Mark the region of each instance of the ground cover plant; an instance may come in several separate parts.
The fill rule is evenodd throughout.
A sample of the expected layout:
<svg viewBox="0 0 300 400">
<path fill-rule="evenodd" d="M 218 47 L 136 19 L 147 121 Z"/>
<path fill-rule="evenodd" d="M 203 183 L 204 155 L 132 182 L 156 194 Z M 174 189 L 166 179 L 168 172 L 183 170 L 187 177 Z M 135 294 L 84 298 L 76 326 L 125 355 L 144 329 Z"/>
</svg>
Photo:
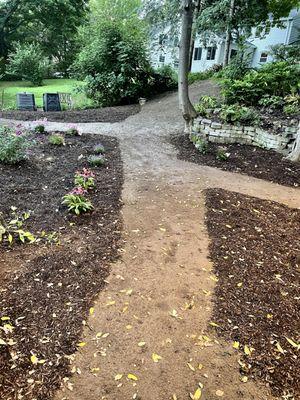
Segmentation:
<svg viewBox="0 0 300 400">
<path fill-rule="evenodd" d="M 300 338 L 299 290 L 300 278 L 300 211 L 277 203 L 219 189 L 208 189 L 206 193 L 206 218 L 209 236 L 211 240 L 209 250 L 217 279 L 213 311 L 217 332 L 227 339 L 231 339 L 235 349 L 239 350 L 239 365 L 243 381 L 247 381 L 248 377 L 260 378 L 271 388 L 274 395 L 287 399 L 300 399 L 299 360 Z"/>
<path fill-rule="evenodd" d="M 170 142 L 178 149 L 178 158 L 187 161 L 218 168 L 227 171 L 242 173 L 262 179 L 288 186 L 300 186 L 300 165 L 289 161 L 285 160 L 282 155 L 273 151 L 264 149 L 257 147 L 237 144 L 223 145 L 222 146 L 213 143 L 197 144 L 192 143 L 188 135 L 173 135 Z M 223 153 L 228 155 L 225 161 L 217 158 L 217 153 L 221 146 Z M 204 147 L 205 151 L 200 150 Z"/>
<path fill-rule="evenodd" d="M 104 279 L 108 276 L 108 265 L 117 258 L 121 227 L 120 202 L 123 177 L 122 164 L 117 140 L 99 135 L 65 136 L 66 146 L 51 146 L 44 135 L 37 135 L 36 142 L 29 159 L 13 165 L 0 163 L 0 210 L 5 221 L 11 221 L 11 206 L 15 207 L 20 213 L 30 213 L 30 218 L 26 219 L 26 230 L 44 239 L 31 244 L 19 245 L 18 241 L 11 247 L 7 239 L 1 244 L 0 275 L 1 286 L 0 291 L 0 366 L 1 370 L 0 385 L 0 397 L 7 400 L 18 398 L 50 400 L 64 377 L 68 376 L 69 361 L 81 345 L 80 337 L 83 326 L 82 321 L 87 318 L 94 298 L 104 286 Z M 62 204 L 63 196 L 74 188 L 75 181 L 79 176 L 94 179 L 94 186 L 89 189 L 88 196 L 94 207 L 90 212 L 79 215 L 69 213 L 66 205 Z M 93 147 L 100 142 L 106 147 L 106 165 L 87 171 L 87 157 L 93 153 Z M 60 240 L 49 240 L 58 235 Z M 77 186 L 84 184 L 76 180 Z"/>
</svg>

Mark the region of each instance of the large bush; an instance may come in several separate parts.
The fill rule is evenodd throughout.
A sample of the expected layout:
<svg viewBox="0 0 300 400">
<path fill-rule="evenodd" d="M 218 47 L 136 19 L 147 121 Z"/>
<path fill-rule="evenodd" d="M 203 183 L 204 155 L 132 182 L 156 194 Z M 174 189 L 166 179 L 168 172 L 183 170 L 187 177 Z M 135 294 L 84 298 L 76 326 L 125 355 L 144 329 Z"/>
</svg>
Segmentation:
<svg viewBox="0 0 300 400">
<path fill-rule="evenodd" d="M 284 62 L 277 62 L 269 63 L 257 70 L 253 70 L 247 73 L 242 79 L 236 80 L 225 79 L 223 82 L 223 93 L 225 97 L 225 101 L 230 104 L 239 103 L 249 105 L 257 105 L 261 98 L 266 95 L 283 97 L 295 91 L 299 88 L 300 76 L 300 68 L 297 64 L 292 64 L 282 61 Z"/>
<path fill-rule="evenodd" d="M 90 38 L 82 49 L 73 67 L 77 77 L 84 78 L 86 83 L 84 87 L 87 96 L 102 106 L 121 104 L 134 102 L 140 97 L 148 96 L 174 87 L 175 82 L 171 75 L 169 70 L 155 73 L 150 65 L 148 58 L 145 41 L 143 35 L 133 34 L 131 30 L 124 27 L 119 21 L 110 20 L 102 23 L 97 29 L 92 38 Z"/>
<path fill-rule="evenodd" d="M 27 157 L 27 150 L 31 147 L 33 143 L 28 140 L 26 133 L 19 129 L 15 132 L 12 128 L 4 127 L 0 127 L 0 162 L 8 164 L 16 164 L 26 159 Z"/>
<path fill-rule="evenodd" d="M 43 54 L 39 46 L 32 44 L 17 44 L 14 52 L 10 53 L 9 58 L 9 64 L 7 69 L 7 73 L 18 77 L 22 79 L 30 81 L 33 85 L 37 86 L 41 85 L 43 80 L 47 75 L 49 71 L 50 65 L 49 61 Z"/>
</svg>

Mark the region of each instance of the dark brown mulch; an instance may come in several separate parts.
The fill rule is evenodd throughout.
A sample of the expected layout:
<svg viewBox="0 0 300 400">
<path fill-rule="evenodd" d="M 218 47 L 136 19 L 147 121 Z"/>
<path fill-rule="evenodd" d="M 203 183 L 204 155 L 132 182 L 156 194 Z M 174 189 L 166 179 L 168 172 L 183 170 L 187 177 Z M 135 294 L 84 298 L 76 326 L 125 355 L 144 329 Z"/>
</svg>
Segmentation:
<svg viewBox="0 0 300 400">
<path fill-rule="evenodd" d="M 137 114 L 140 110 L 140 106 L 135 104 L 136 105 L 127 105 L 94 109 L 76 110 L 70 110 L 59 112 L 46 112 L 38 111 L 34 112 L 28 111 L 19 111 L 15 110 L 9 111 L 0 111 L 0 118 L 28 121 L 40 120 L 46 117 L 48 121 L 59 122 L 81 123 L 94 122 L 104 122 L 113 123 L 122 121 L 132 115 Z"/>
<path fill-rule="evenodd" d="M 207 154 L 203 154 L 195 148 L 193 144 L 189 139 L 188 135 L 171 135 L 171 143 L 177 148 L 179 159 L 222 169 L 222 170 L 241 173 L 287 186 L 300 186 L 300 165 L 286 160 L 277 152 L 252 146 L 235 144 L 227 145 L 220 145 L 209 143 L 209 150 Z M 227 161 L 221 161 L 216 158 L 217 147 L 221 147 L 231 154 Z"/>
<path fill-rule="evenodd" d="M 12 333 L 1 330 L 0 337 L 4 340 L 12 339 L 11 345 L 0 345 L 0 399 L 10 400 L 19 398 L 45 400 L 52 398 L 54 391 L 59 387 L 63 377 L 68 376 L 69 356 L 76 352 L 83 327 L 83 322 L 87 317 L 94 298 L 104 286 L 109 270 L 109 263 L 117 259 L 120 240 L 120 231 L 122 226 L 120 213 L 121 203 L 121 190 L 123 182 L 123 168 L 117 139 L 96 135 L 86 135 L 81 137 L 67 138 L 67 146 L 63 147 L 50 146 L 46 141 L 36 145 L 28 162 L 16 167 L 0 165 L 0 211 L 7 215 L 10 206 L 14 205 L 21 211 L 31 211 L 32 215 L 28 221 L 27 228 L 35 233 L 43 229 L 48 232 L 55 231 L 60 232 L 61 245 L 37 244 L 27 245 L 1 246 L 0 267 L 1 288 L 0 293 L 0 317 L 10 317 L 9 323 L 13 326 Z M 107 166 L 93 168 L 96 175 L 96 188 L 89 196 L 95 208 L 93 212 L 79 217 L 71 216 L 61 204 L 61 197 L 72 189 L 74 172 L 86 165 L 86 156 L 91 153 L 93 146 L 100 142 L 106 147 Z M 46 362 L 34 364 L 31 359 L 32 355 Z M 15 272 L 9 274 L 5 273 L 15 263 L 12 268 Z M 0 320 L 2 326 L 9 321 Z"/>
<path fill-rule="evenodd" d="M 290 399 L 300 399 L 300 365 L 299 350 L 296 346 L 300 344 L 300 309 L 299 305 L 300 269 L 300 210 L 292 209 L 280 204 L 219 189 L 208 189 L 206 193 L 207 212 L 206 217 L 208 230 L 211 241 L 209 249 L 215 272 L 218 278 L 214 299 L 214 319 L 219 326 L 218 331 L 221 335 L 240 343 L 241 359 L 240 364 L 242 373 L 247 376 L 258 377 L 271 387 L 274 395 L 291 395 Z M 251 355 L 246 354 L 245 344 L 250 349 Z"/>
</svg>

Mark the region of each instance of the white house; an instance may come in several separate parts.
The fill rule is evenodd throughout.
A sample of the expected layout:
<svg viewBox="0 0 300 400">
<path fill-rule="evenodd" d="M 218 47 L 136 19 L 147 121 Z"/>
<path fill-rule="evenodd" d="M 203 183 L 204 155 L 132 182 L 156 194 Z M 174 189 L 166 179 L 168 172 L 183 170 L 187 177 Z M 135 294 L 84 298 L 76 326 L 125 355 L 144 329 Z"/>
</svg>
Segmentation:
<svg viewBox="0 0 300 400">
<path fill-rule="evenodd" d="M 250 66 L 254 67 L 258 67 L 264 63 L 272 61 L 270 53 L 271 46 L 278 44 L 290 44 L 299 43 L 300 33 L 300 9 L 293 9 L 287 18 L 282 18 L 282 28 L 274 27 L 262 38 L 256 37 L 254 32 L 247 42 L 249 50 L 250 60 Z M 197 72 L 206 70 L 216 64 L 222 64 L 223 62 L 225 47 L 225 34 L 223 38 L 214 36 L 205 46 L 197 36 L 193 53 L 192 72 Z M 151 60 L 154 67 L 160 67 L 164 65 L 170 65 L 177 70 L 178 67 L 179 53 L 177 38 L 173 39 L 168 34 L 159 32 L 154 37 L 151 47 Z M 231 57 L 236 53 L 237 47 L 235 43 L 232 43 L 230 51 Z"/>
</svg>

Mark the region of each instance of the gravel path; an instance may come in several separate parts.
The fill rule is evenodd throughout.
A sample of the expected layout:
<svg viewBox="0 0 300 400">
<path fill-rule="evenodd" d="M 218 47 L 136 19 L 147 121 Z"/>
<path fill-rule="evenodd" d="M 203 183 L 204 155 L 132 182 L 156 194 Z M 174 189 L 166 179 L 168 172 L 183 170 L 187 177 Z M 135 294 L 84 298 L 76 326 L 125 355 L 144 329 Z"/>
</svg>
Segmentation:
<svg viewBox="0 0 300 400">
<path fill-rule="evenodd" d="M 239 372 L 238 356 L 229 343 L 221 341 L 209 326 L 212 307 L 211 296 L 215 283 L 211 264 L 208 260 L 208 238 L 204 220 L 205 204 L 203 189 L 217 187 L 279 202 L 292 207 L 300 207 L 299 189 L 289 188 L 254 178 L 177 160 L 175 148 L 167 141 L 169 135 L 183 131 L 183 121 L 178 108 L 177 93 L 172 93 L 147 103 L 139 113 L 120 123 L 112 124 L 98 123 L 78 124 L 81 131 L 115 136 L 119 139 L 125 168 L 125 183 L 123 192 L 124 242 L 121 260 L 114 264 L 106 288 L 100 293 L 82 340 L 88 344 L 74 356 L 74 374 L 69 385 L 57 394 L 56 400 L 90 400 L 141 399 L 145 400 L 190 399 L 189 393 L 195 393 L 199 383 L 203 385 L 201 400 L 215 400 L 221 397 L 226 400 L 269 400 L 273 399 L 268 389 L 253 381 L 241 382 Z M 192 99 L 196 100 L 202 94 L 218 94 L 218 88 L 212 82 L 202 82 L 191 87 Z M 50 123 L 51 129 L 65 130 L 66 124 Z M 97 332 L 110 333 L 105 339 L 95 340 Z M 137 381 L 130 379 L 127 374 L 135 374 Z M 152 355 L 157 354 L 161 357 L 154 362 Z M 208 342 L 201 339 L 201 335 L 209 338 Z"/>
</svg>

